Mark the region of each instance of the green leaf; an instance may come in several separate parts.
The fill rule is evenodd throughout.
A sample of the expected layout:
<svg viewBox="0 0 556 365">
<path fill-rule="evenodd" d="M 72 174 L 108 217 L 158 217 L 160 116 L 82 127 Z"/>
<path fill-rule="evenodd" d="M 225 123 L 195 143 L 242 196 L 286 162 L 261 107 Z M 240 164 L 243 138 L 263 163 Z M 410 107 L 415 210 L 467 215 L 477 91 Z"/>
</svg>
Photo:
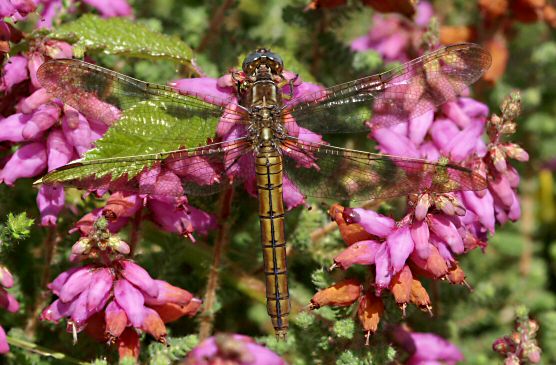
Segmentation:
<svg viewBox="0 0 556 365">
<path fill-rule="evenodd" d="M 157 59 L 167 59 L 184 64 L 190 64 L 193 56 L 193 50 L 178 38 L 158 33 L 151 30 L 144 25 L 135 23 L 125 18 L 116 17 L 107 19 L 103 19 L 97 16 L 87 14 L 74 21 L 63 24 L 50 34 L 50 38 L 60 39 L 74 44 L 78 52 L 91 51 L 102 51 L 109 54 L 115 54 L 133 57 Z"/>
<path fill-rule="evenodd" d="M 9 213 L 8 218 L 6 225 L 9 231 L 8 233 L 13 239 L 18 240 L 26 238 L 30 233 L 30 228 L 33 224 L 34 220 L 27 217 L 25 211 L 15 216 L 11 213 Z"/>
<path fill-rule="evenodd" d="M 213 137 L 218 123 L 218 118 L 202 118 L 194 115 L 187 118 L 173 110 L 171 105 L 165 103 L 163 99 L 153 99 L 147 101 L 139 102 L 123 112 L 121 117 L 116 124 L 111 127 L 102 138 L 96 141 L 96 148 L 87 152 L 82 161 L 83 165 L 75 168 L 55 172 L 51 177 L 57 181 L 68 181 L 89 176 L 99 178 L 108 175 L 114 180 L 126 174 L 128 179 L 132 179 L 146 168 L 151 167 L 154 161 L 147 159 L 140 160 L 138 156 L 150 154 L 162 154 L 182 148 L 196 147 L 201 144 L 205 143 L 207 139 Z M 87 164 L 88 161 L 102 160 L 103 159 L 112 159 L 110 163 L 95 163 Z M 137 162 L 130 163 L 129 156 L 137 157 Z M 120 162 L 116 159 L 120 157 L 125 158 Z"/>
</svg>

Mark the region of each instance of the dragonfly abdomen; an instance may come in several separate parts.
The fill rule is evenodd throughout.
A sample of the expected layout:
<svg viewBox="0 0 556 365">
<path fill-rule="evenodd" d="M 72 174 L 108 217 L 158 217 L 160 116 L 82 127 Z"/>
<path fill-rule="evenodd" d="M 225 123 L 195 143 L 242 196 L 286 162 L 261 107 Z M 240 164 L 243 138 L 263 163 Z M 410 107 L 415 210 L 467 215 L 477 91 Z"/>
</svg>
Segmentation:
<svg viewBox="0 0 556 365">
<path fill-rule="evenodd" d="M 290 310 L 290 306 L 287 275 L 286 252 L 286 243 L 284 225 L 283 187 L 282 158 L 276 149 L 269 144 L 261 146 L 256 157 L 257 188 L 259 197 L 259 212 L 266 287 L 267 311 L 270 316 L 278 338 L 285 338 L 288 328 L 288 317 Z"/>
</svg>

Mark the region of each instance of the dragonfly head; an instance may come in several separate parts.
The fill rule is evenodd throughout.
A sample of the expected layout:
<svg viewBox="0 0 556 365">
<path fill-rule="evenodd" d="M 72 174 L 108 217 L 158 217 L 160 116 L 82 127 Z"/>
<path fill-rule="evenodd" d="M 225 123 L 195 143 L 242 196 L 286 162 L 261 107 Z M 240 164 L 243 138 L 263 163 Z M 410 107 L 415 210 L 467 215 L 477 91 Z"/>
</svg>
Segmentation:
<svg viewBox="0 0 556 365">
<path fill-rule="evenodd" d="M 253 76 L 259 68 L 269 69 L 273 74 L 280 75 L 283 70 L 283 62 L 282 58 L 278 55 L 272 52 L 268 49 L 260 48 L 255 51 L 248 54 L 244 60 L 242 66 L 243 71 L 249 76 Z"/>
</svg>

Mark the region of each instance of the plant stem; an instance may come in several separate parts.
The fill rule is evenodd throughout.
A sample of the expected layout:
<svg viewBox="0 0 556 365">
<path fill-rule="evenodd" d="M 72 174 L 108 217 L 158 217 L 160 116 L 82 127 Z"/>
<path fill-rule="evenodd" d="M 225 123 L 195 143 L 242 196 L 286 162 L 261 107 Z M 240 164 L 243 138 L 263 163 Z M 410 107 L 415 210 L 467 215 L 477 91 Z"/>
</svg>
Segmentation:
<svg viewBox="0 0 556 365">
<path fill-rule="evenodd" d="M 212 16 L 208 29 L 196 50 L 197 53 L 201 53 L 208 45 L 214 36 L 219 35 L 219 29 L 223 22 L 226 11 L 229 9 L 234 2 L 234 0 L 225 0 L 216 10 Z"/>
<path fill-rule="evenodd" d="M 206 292 L 204 300 L 204 306 L 200 316 L 201 320 L 199 332 L 199 336 L 201 340 L 205 339 L 211 335 L 214 324 L 214 313 L 213 308 L 216 301 L 216 294 L 219 284 L 219 272 L 222 260 L 224 249 L 229 239 L 229 234 L 231 226 L 229 219 L 231 208 L 231 204 L 233 197 L 233 187 L 221 193 L 219 201 L 219 213 L 218 220 L 220 227 L 218 231 L 213 254 L 213 262 L 210 268 Z"/>
<path fill-rule="evenodd" d="M 130 256 L 131 258 L 136 249 L 136 247 L 140 237 L 140 227 L 142 219 L 142 209 L 139 209 L 136 213 L 132 221 L 132 223 L 129 243 L 130 249 Z"/>
<path fill-rule="evenodd" d="M 60 238 L 57 234 L 56 227 L 48 227 L 46 239 L 44 243 L 44 251 L 45 261 L 41 276 L 41 282 L 40 287 L 41 291 L 30 313 L 30 317 L 25 328 L 25 334 L 30 338 L 34 338 L 39 319 L 39 315 L 45 306 L 50 296 L 50 292 L 45 288 L 50 281 L 51 277 L 51 266 L 55 251 Z"/>
<path fill-rule="evenodd" d="M 29 342 L 19 338 L 15 338 L 7 335 L 7 341 L 10 345 L 21 348 L 30 352 L 38 354 L 42 356 L 50 357 L 55 359 L 64 361 L 70 363 L 75 364 L 86 365 L 91 363 L 85 362 L 71 357 L 63 353 L 54 351 L 44 347 L 36 345 L 35 343 Z"/>
</svg>

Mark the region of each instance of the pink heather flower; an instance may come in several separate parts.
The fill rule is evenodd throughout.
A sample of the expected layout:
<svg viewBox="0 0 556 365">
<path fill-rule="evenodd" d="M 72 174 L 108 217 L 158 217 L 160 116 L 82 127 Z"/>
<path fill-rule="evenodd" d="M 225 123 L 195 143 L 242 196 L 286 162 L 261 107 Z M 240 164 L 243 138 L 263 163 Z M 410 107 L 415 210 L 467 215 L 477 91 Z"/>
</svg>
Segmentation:
<svg viewBox="0 0 556 365">
<path fill-rule="evenodd" d="M 428 333 L 410 332 L 399 326 L 389 329 L 389 333 L 394 341 L 411 355 L 405 364 L 410 365 L 438 364 L 453 365 L 464 360 L 463 354 L 455 345 L 433 333 Z"/>
<path fill-rule="evenodd" d="M 14 17 L 15 20 L 19 20 L 21 17 L 25 17 L 29 13 L 35 11 L 38 1 L 36 0 L 2 0 L 0 7 L 0 15 L 2 18 L 7 17 Z"/>
<path fill-rule="evenodd" d="M 64 108 L 64 116 L 62 120 L 62 129 L 66 139 L 76 150 L 78 155 L 81 156 L 90 149 L 91 149 L 93 140 L 89 124 L 86 118 L 80 113 L 72 107 L 65 105 Z"/>
<path fill-rule="evenodd" d="M 415 245 L 411 236 L 409 227 L 407 225 L 398 228 L 386 238 L 386 244 L 388 248 L 390 260 L 390 264 L 394 274 L 400 271 L 404 267 L 409 256 L 414 249 Z"/>
<path fill-rule="evenodd" d="M 42 173 L 45 169 L 47 160 L 46 151 L 44 143 L 36 142 L 25 145 L 17 150 L 11 157 L 0 172 L 0 183 L 3 182 L 8 185 L 13 185 L 16 180 L 20 178 L 30 177 L 34 177 Z"/>
<path fill-rule="evenodd" d="M 111 342 L 117 341 L 127 327 L 131 326 L 151 334 L 159 341 L 164 342 L 166 334 L 164 323 L 175 320 L 185 315 L 193 316 L 199 308 L 201 301 L 185 290 L 171 285 L 161 280 L 155 280 L 140 266 L 129 260 L 117 258 L 103 266 L 89 265 L 71 269 L 60 274 L 48 287 L 58 298 L 42 312 L 41 319 L 56 322 L 66 318 L 70 329 L 79 332 L 88 327 L 90 321 L 97 321 L 102 317 L 101 326 L 94 326 L 87 330 L 98 338 L 107 339 Z M 119 252 L 112 251 L 117 257 Z M 103 328 L 100 334 L 98 328 Z"/>
<path fill-rule="evenodd" d="M 192 233 L 198 228 L 201 232 L 205 232 L 209 229 L 215 229 L 216 223 L 214 216 L 203 212 L 197 209 L 192 209 L 192 207 L 186 207 L 180 206 L 176 200 L 172 198 L 153 197 L 149 199 L 147 205 L 153 214 L 151 218 L 156 223 L 163 229 L 169 232 L 185 235 L 193 239 Z"/>
<path fill-rule="evenodd" d="M 414 23 L 399 15 L 375 15 L 373 18 L 373 25 L 367 35 L 358 38 L 351 42 L 351 49 L 356 52 L 361 52 L 372 49 L 380 53 L 385 60 L 390 61 L 406 61 L 410 59 L 409 51 L 418 45 L 425 30 L 433 14 L 433 10 L 431 4 L 426 1 L 419 1 L 417 8 L 417 12 Z"/>
<path fill-rule="evenodd" d="M 105 17 L 128 16 L 132 16 L 132 9 L 126 0 L 82 0 L 87 4 L 95 8 Z"/>
<path fill-rule="evenodd" d="M 70 162 L 74 158 L 74 153 L 73 146 L 69 144 L 63 133 L 60 129 L 53 129 L 49 134 L 47 138 L 47 152 L 48 160 L 47 162 L 48 166 L 48 170 L 51 171 Z"/>
<path fill-rule="evenodd" d="M 22 133 L 23 129 L 28 121 L 32 116 L 20 113 L 16 113 L 18 114 L 13 114 L 6 118 L 0 120 L 0 142 L 6 141 L 13 142 L 23 142 L 24 140 Z"/>
<path fill-rule="evenodd" d="M 27 66 L 28 61 L 26 57 L 18 55 L 11 57 L 6 63 L 2 71 L 2 77 L 0 85 L 0 90 L 10 92 L 13 86 L 28 79 L 29 77 Z"/>
<path fill-rule="evenodd" d="M 184 365 L 211 365 L 216 364 L 239 365 L 286 365 L 286 362 L 276 354 L 267 348 L 258 344 L 252 339 L 246 336 L 235 334 L 230 335 L 226 334 L 219 334 L 205 340 L 191 351 L 185 360 Z"/>
<path fill-rule="evenodd" d="M 13 287 L 14 281 L 12 275 L 6 267 L 0 265 L 0 307 L 12 313 L 19 311 L 19 304 L 15 298 L 12 295 L 8 293 L 6 289 Z M 4 329 L 0 325 L 0 354 L 4 354 L 9 352 L 9 347 Z"/>
<path fill-rule="evenodd" d="M 25 140 L 31 140 L 37 138 L 40 134 L 49 129 L 57 122 L 60 116 L 61 111 L 58 105 L 51 103 L 41 105 L 33 114 L 27 122 L 22 131 L 22 135 Z"/>
<path fill-rule="evenodd" d="M 345 208 L 343 214 L 351 219 L 346 219 L 346 223 L 358 223 L 370 234 L 380 237 L 386 237 L 395 229 L 395 221 L 388 217 L 379 214 L 373 211 L 360 208 Z"/>
<path fill-rule="evenodd" d="M 37 196 L 37 203 L 41 216 L 41 226 L 54 226 L 56 223 L 57 217 L 63 208 L 65 201 L 65 196 L 63 187 L 59 185 L 42 185 Z"/>
<path fill-rule="evenodd" d="M 366 240 L 355 243 L 347 248 L 334 258 L 334 267 L 338 267 L 343 270 L 345 270 L 354 264 L 365 265 L 369 265 L 374 264 L 376 255 L 382 245 L 381 243 L 371 240 Z"/>
</svg>

